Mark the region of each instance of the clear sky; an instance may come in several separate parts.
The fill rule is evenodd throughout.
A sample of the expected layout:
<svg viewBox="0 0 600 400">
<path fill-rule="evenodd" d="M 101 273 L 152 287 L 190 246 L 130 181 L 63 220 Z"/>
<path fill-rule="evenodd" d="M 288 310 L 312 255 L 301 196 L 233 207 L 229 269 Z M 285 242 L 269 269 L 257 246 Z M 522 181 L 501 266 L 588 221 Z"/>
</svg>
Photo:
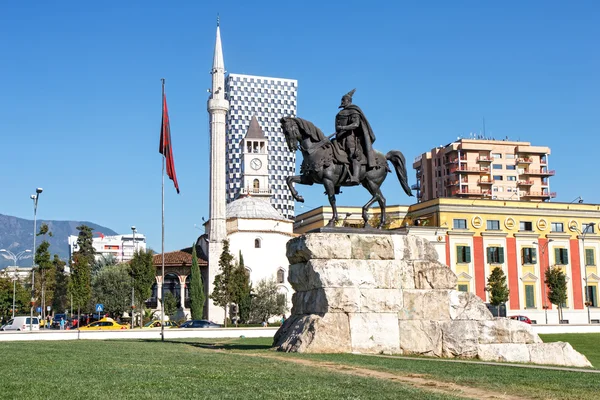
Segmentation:
<svg viewBox="0 0 600 400">
<path fill-rule="evenodd" d="M 170 180 L 165 183 L 165 249 L 169 251 L 190 246 L 201 232 L 202 217 L 208 218 L 208 118 L 206 107 L 215 36 L 216 16 L 219 12 L 226 69 L 231 72 L 298 79 L 298 116 L 312 121 L 326 133 L 333 132 L 334 119 L 341 96 L 355 87 L 354 103 L 362 107 L 378 138 L 374 147 L 385 152 L 396 148 L 405 154 L 409 167 L 418 154 L 481 130 L 484 117 L 487 137 L 527 141 L 552 148 L 549 165 L 557 174 L 549 181 L 557 201 L 569 202 L 581 195 L 586 203 L 600 204 L 598 164 L 600 113 L 600 2 L 512 1 L 498 3 L 475 1 L 297 1 L 174 1 L 59 1 L 4 2 L 0 19 L 0 78 L 3 84 L 0 99 L 0 131 L 2 135 L 0 213 L 32 219 L 33 207 L 29 196 L 38 187 L 45 189 L 39 200 L 38 219 L 89 220 L 125 234 L 135 225 L 155 251 L 161 250 L 161 157 L 158 151 L 161 114 L 161 78 L 166 78 L 175 164 L 182 194 L 177 195 Z M 382 188 L 389 204 L 411 204 L 416 200 L 406 197 L 392 174 Z M 321 187 L 298 187 L 308 203 L 299 212 L 327 203 Z M 369 199 L 365 189 L 349 188 L 337 198 L 340 205 L 361 205 Z M 410 185 L 415 183 L 414 170 L 409 169 Z"/>
</svg>

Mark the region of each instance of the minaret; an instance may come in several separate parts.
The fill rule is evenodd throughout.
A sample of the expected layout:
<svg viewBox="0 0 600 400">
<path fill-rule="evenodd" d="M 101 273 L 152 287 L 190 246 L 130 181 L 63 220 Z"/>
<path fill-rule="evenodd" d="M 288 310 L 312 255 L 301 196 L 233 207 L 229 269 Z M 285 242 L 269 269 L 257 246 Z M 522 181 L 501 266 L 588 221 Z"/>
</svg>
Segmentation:
<svg viewBox="0 0 600 400">
<path fill-rule="evenodd" d="M 216 38 L 212 70 L 212 87 L 207 105 L 210 121 L 210 181 L 209 200 L 210 214 L 208 238 L 209 242 L 209 261 L 208 270 L 209 282 L 205 283 L 208 294 L 212 293 L 214 278 L 219 272 L 219 260 L 223 248 L 222 243 L 226 236 L 226 174 L 225 170 L 226 162 L 226 115 L 229 109 L 229 102 L 225 98 L 225 73 L 219 23 L 217 18 Z M 216 322 L 224 317 L 222 308 L 216 307 L 209 298 L 208 305 L 208 313 L 207 317 Z"/>
</svg>

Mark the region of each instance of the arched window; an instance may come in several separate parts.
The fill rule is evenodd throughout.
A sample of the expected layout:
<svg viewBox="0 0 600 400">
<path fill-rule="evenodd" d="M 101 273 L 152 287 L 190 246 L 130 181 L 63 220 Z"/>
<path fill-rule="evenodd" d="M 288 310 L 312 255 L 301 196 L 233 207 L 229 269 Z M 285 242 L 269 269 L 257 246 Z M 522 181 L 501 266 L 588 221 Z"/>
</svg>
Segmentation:
<svg viewBox="0 0 600 400">
<path fill-rule="evenodd" d="M 285 282 L 285 273 L 283 269 L 279 269 L 277 272 L 277 283 L 279 283 L 280 284 Z"/>
<path fill-rule="evenodd" d="M 261 242 L 260 238 L 256 238 L 254 242 L 254 247 L 257 248 L 261 248 Z"/>
<path fill-rule="evenodd" d="M 258 179 L 254 179 L 253 182 L 253 188 L 255 189 L 259 189 L 260 185 L 259 181 Z"/>
</svg>

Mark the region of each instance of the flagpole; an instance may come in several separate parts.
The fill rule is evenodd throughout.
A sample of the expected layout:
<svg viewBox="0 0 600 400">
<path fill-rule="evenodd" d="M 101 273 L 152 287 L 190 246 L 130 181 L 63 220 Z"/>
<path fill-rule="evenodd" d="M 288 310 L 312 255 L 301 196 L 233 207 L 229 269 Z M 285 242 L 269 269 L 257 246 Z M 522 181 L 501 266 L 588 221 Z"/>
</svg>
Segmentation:
<svg viewBox="0 0 600 400">
<path fill-rule="evenodd" d="M 162 230 L 161 249 L 162 259 L 161 282 L 161 339 L 164 343 L 164 287 L 165 265 L 164 232 L 164 183 L 165 161 L 165 155 L 163 155 L 162 160 Z M 163 116 L 164 119 L 164 108 L 165 85 L 165 80 L 166 79 L 162 78 L 162 93 L 161 104 Z"/>
</svg>

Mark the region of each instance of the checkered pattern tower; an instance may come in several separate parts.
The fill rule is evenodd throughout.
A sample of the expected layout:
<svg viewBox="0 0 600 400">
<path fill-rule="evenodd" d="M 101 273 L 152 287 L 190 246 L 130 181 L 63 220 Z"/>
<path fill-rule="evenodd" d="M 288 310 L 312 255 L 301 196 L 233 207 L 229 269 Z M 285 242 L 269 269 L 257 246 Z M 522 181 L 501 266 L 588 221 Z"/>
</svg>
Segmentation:
<svg viewBox="0 0 600 400">
<path fill-rule="evenodd" d="M 227 154 L 226 179 L 227 203 L 231 202 L 238 197 L 243 188 L 242 160 L 242 142 L 248 130 L 252 117 L 256 117 L 268 141 L 268 175 L 273 195 L 270 200 L 273 207 L 279 211 L 286 218 L 294 218 L 294 201 L 285 182 L 286 177 L 295 174 L 295 154 L 289 152 L 279 121 L 284 116 L 295 117 L 297 108 L 297 81 L 290 79 L 234 74 L 229 74 L 226 80 L 225 89 L 230 108 L 227 114 L 226 127 L 226 150 Z"/>
</svg>

